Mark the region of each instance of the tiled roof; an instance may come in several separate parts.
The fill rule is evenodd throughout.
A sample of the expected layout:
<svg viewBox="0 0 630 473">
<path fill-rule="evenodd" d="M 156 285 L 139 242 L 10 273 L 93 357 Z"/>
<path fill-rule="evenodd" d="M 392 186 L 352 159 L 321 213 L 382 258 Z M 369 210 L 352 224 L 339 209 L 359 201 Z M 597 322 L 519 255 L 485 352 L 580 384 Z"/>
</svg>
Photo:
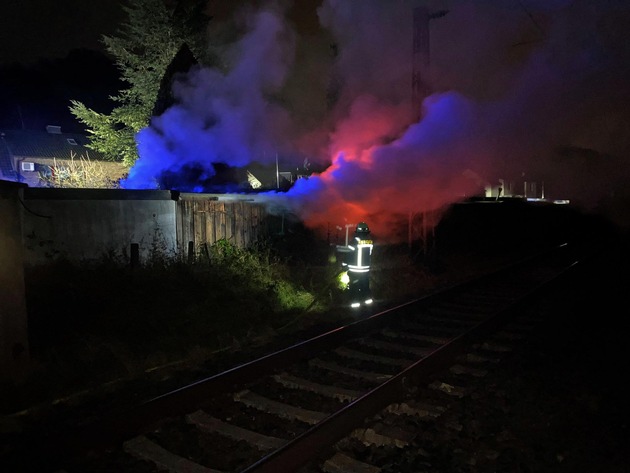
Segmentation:
<svg viewBox="0 0 630 473">
<path fill-rule="evenodd" d="M 85 135 L 73 133 L 50 133 L 46 131 L 20 130 L 0 130 L 0 135 L 5 146 L 0 146 L 0 167 L 2 162 L 2 156 L 4 152 L 8 152 L 13 158 L 28 158 L 69 159 L 73 156 L 77 157 L 84 156 L 82 157 L 98 160 L 103 158 L 101 154 L 86 147 L 89 142 L 89 138 Z"/>
<path fill-rule="evenodd" d="M 4 177 L 12 179 L 16 178 L 16 173 L 13 168 L 11 156 L 8 149 L 7 145 L 4 140 L 4 138 L 0 136 L 0 177 Z"/>
</svg>

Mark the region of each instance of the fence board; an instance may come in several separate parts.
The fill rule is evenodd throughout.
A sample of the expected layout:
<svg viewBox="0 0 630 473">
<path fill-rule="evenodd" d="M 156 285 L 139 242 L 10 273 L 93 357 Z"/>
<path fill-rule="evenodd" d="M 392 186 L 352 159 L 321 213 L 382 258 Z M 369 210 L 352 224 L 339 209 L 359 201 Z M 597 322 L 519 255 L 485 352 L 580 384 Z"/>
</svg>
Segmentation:
<svg viewBox="0 0 630 473">
<path fill-rule="evenodd" d="M 264 205 L 253 201 L 236 200 L 232 201 L 223 201 L 212 198 L 205 199 L 198 196 L 188 199 L 179 199 L 177 208 L 178 215 L 176 220 L 177 242 L 179 250 L 185 256 L 184 252 L 188 249 L 189 242 L 193 242 L 193 247 L 197 253 L 202 252 L 205 245 L 210 246 L 219 240 L 224 239 L 239 247 L 247 247 L 253 243 L 265 233 L 264 220 L 269 216 Z"/>
</svg>

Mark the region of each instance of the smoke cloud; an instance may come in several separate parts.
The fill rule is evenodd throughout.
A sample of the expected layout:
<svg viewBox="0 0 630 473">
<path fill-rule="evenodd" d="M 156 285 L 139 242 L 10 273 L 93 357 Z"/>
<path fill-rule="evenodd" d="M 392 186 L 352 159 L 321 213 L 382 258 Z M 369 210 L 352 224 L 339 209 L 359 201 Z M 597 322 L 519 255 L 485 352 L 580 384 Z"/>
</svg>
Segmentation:
<svg viewBox="0 0 630 473">
<path fill-rule="evenodd" d="M 547 198 L 568 199 L 589 211 L 603 212 L 625 225 L 625 214 L 618 209 L 630 200 L 625 184 L 629 176 L 628 155 L 630 148 L 630 43 L 624 39 L 630 28 L 630 8 L 621 1 L 607 0 L 434 1 L 324 0 L 310 14 L 317 17 L 319 29 L 303 31 L 280 4 L 266 3 L 264 8 L 239 12 L 245 34 L 227 50 L 228 72 L 196 67 L 177 81 L 173 89 L 178 102 L 137 135 L 140 156 L 124 186 L 128 188 L 156 188 L 168 176 L 184 190 L 204 191 L 204 182 L 215 174 L 212 162 L 244 167 L 254 162 L 271 164 L 278 154 L 321 164 L 323 171 L 298 181 L 287 193 L 269 193 L 268 198 L 290 209 L 312 228 L 334 227 L 365 220 L 380 239 L 397 240 L 396 222 L 414 213 L 437 210 L 503 182 L 513 183 L 515 192 L 526 182 L 536 182 Z M 413 48 L 415 7 L 426 7 L 428 13 L 443 12 L 427 22 L 431 48 L 421 62 L 420 75 L 431 91 L 417 110 L 412 103 L 412 75 L 419 62 Z"/>
</svg>

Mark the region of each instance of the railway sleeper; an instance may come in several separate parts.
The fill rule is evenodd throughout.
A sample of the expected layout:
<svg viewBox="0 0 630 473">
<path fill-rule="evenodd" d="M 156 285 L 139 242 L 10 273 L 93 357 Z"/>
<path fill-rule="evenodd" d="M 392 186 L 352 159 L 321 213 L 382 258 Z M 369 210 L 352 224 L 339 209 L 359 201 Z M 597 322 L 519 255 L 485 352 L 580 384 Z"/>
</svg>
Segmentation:
<svg viewBox="0 0 630 473">
<path fill-rule="evenodd" d="M 350 437 L 355 439 L 367 446 L 376 447 L 393 446 L 398 448 L 402 448 L 409 445 L 416 437 L 417 433 L 407 431 L 397 426 L 393 426 L 377 423 L 372 427 L 365 429 L 356 429 L 351 432 Z"/>
<path fill-rule="evenodd" d="M 507 353 L 512 351 L 512 347 L 503 344 L 487 342 L 484 342 L 480 344 L 474 344 L 472 348 L 479 350 L 497 353 Z"/>
<path fill-rule="evenodd" d="M 376 340 L 370 338 L 368 339 L 355 340 L 359 344 L 367 347 L 374 348 L 396 352 L 405 353 L 420 357 L 425 357 L 432 353 L 434 349 L 404 345 L 400 344 Z"/>
<path fill-rule="evenodd" d="M 493 339 L 494 338 L 498 340 L 517 341 L 521 341 L 526 339 L 528 335 L 526 331 L 507 330 L 503 330 L 493 335 Z"/>
<path fill-rule="evenodd" d="M 304 390 L 342 401 L 352 401 L 358 398 L 363 394 L 362 392 L 348 389 L 340 388 L 333 386 L 319 384 L 305 379 L 290 375 L 286 373 L 282 373 L 274 376 L 274 380 L 286 387 Z"/>
<path fill-rule="evenodd" d="M 469 318 L 462 318 L 462 316 L 466 316 L 469 314 L 462 314 L 460 311 L 457 318 L 450 316 L 443 316 L 439 313 L 436 315 L 432 315 L 424 317 L 423 316 L 423 320 L 436 323 L 443 324 L 450 326 L 456 325 L 461 326 L 471 326 L 479 323 L 479 320 L 472 320 Z"/>
<path fill-rule="evenodd" d="M 281 418 L 292 420 L 297 420 L 312 425 L 319 423 L 330 414 L 321 412 L 304 409 L 284 403 L 272 400 L 247 390 L 242 391 L 234 394 L 234 400 L 248 406 L 270 414 L 273 414 Z"/>
<path fill-rule="evenodd" d="M 439 346 L 448 343 L 451 339 L 446 337 L 432 336 L 431 335 L 415 334 L 403 331 L 398 331 L 391 329 L 385 329 L 381 331 L 382 336 L 383 335 L 390 338 L 409 339 L 428 343 Z"/>
<path fill-rule="evenodd" d="M 337 452 L 323 463 L 321 467 L 325 473 L 380 473 L 382 468 L 366 463 L 362 462 L 340 452 Z"/>
<path fill-rule="evenodd" d="M 343 357 L 353 359 L 364 361 L 370 361 L 386 365 L 404 368 L 410 366 L 413 362 L 413 360 L 394 358 L 376 355 L 367 354 L 359 351 L 343 347 L 341 347 L 335 350 L 335 353 Z"/>
<path fill-rule="evenodd" d="M 463 398 L 467 393 L 466 388 L 439 381 L 433 381 L 428 387 L 436 391 L 442 392 L 454 397 Z"/>
<path fill-rule="evenodd" d="M 477 353 L 465 353 L 467 354 L 457 357 L 457 360 L 468 363 L 475 363 L 480 364 L 487 363 L 491 363 L 495 364 L 501 361 L 499 358 L 494 357 L 490 357 L 486 355 L 482 355 Z"/>
<path fill-rule="evenodd" d="M 216 418 L 209 415 L 201 409 L 193 413 L 186 416 L 186 421 L 194 425 L 204 432 L 216 433 L 235 440 L 243 440 L 261 450 L 277 449 L 286 444 L 285 440 L 275 437 L 265 435 L 224 422 Z"/>
<path fill-rule="evenodd" d="M 444 302 L 430 310 L 433 315 L 443 316 L 447 318 L 452 317 L 456 319 L 465 316 L 466 318 L 483 319 L 496 310 L 497 303 L 483 306 L 479 304 L 468 304 L 453 302 Z"/>
<path fill-rule="evenodd" d="M 401 324 L 402 329 L 407 330 L 413 330 L 414 332 L 425 333 L 433 333 L 438 332 L 444 334 L 449 334 L 458 335 L 462 332 L 460 327 L 444 326 L 437 327 L 431 324 L 422 323 L 405 320 Z"/>
<path fill-rule="evenodd" d="M 140 435 L 124 443 L 123 447 L 126 452 L 136 458 L 153 463 L 159 470 L 175 473 L 181 472 L 200 473 L 224 473 L 219 470 L 212 469 L 199 464 L 171 452 L 142 435 Z"/>
<path fill-rule="evenodd" d="M 319 368 L 361 379 L 376 383 L 381 383 L 391 378 L 393 375 L 381 373 L 370 372 L 344 367 L 336 363 L 324 361 L 320 359 L 309 360 L 309 365 Z"/>
<path fill-rule="evenodd" d="M 403 403 L 396 403 L 388 405 L 385 410 L 387 412 L 396 415 L 405 415 L 417 417 L 423 419 L 429 418 L 434 419 L 440 417 L 445 412 L 446 408 L 442 406 L 438 406 L 431 404 L 411 400 Z"/>
<path fill-rule="evenodd" d="M 487 370 L 466 366 L 459 364 L 455 364 L 448 369 L 452 374 L 460 375 L 464 374 L 469 375 L 476 377 L 484 377 L 488 374 Z"/>
</svg>

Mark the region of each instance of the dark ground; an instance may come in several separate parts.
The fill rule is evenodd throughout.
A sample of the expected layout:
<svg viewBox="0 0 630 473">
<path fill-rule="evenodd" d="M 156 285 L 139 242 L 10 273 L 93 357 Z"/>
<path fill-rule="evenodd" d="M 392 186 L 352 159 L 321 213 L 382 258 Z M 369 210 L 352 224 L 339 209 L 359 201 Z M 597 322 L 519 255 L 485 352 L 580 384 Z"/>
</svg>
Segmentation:
<svg viewBox="0 0 630 473">
<path fill-rule="evenodd" d="M 474 438 L 467 440 L 481 451 L 502 445 L 494 472 L 620 473 L 630 471 L 630 416 L 625 379 L 630 368 L 630 348 L 625 327 L 628 278 L 624 273 L 630 260 L 625 242 L 624 251 L 609 252 L 581 275 L 580 279 L 552 294 L 546 302 L 530 309 L 531 313 L 544 319 L 533 338 L 502 363 L 499 370 L 487 379 L 488 389 L 479 402 L 471 403 L 471 409 L 462 414 L 461 423 L 474 433 Z M 472 465 L 465 471 L 474 472 L 489 471 Z"/>
</svg>

